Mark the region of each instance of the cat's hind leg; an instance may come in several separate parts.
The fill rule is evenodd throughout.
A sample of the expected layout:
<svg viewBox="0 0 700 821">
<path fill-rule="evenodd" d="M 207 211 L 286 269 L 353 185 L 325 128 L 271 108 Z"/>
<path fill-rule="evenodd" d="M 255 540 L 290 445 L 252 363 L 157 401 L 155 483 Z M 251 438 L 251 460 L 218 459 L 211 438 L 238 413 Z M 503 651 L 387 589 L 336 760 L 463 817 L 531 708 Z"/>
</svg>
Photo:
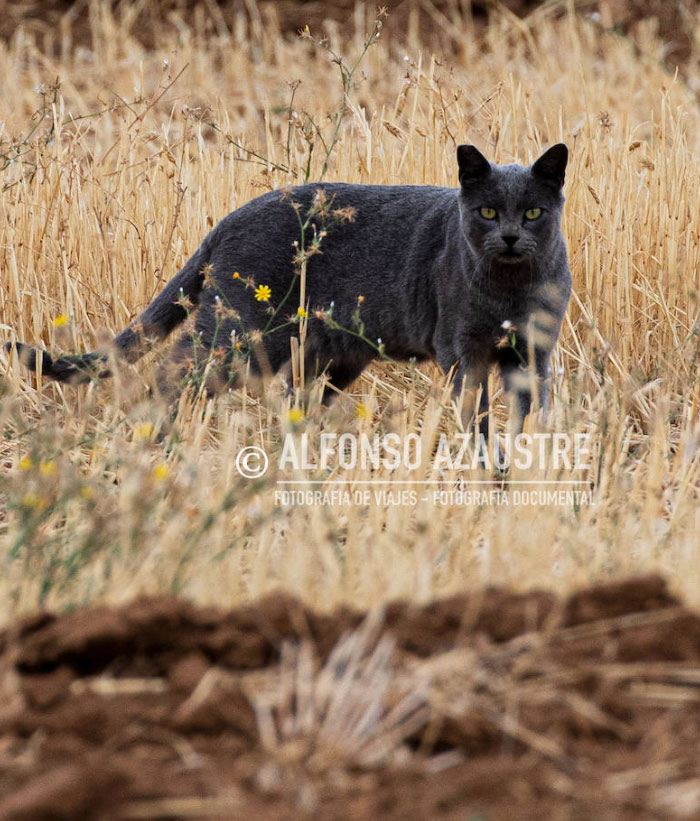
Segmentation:
<svg viewBox="0 0 700 821">
<path fill-rule="evenodd" d="M 336 357 L 329 362 L 327 368 L 327 372 L 329 383 L 324 389 L 323 398 L 322 400 L 325 405 L 329 404 L 337 394 L 347 389 L 361 374 L 370 362 L 363 358 L 345 356 L 347 357 Z"/>
<path fill-rule="evenodd" d="M 191 385 L 196 392 L 203 388 L 208 394 L 215 394 L 226 388 L 235 386 L 238 374 L 234 368 L 230 349 L 217 348 L 213 349 L 205 344 L 199 332 L 191 331 L 182 335 L 175 344 L 167 360 L 158 370 L 156 377 L 156 384 L 159 395 L 170 405 L 182 392 Z"/>
<path fill-rule="evenodd" d="M 313 382 L 313 381 L 325 375 L 327 382 L 323 390 L 322 399 L 322 404 L 328 406 L 338 394 L 343 391 L 358 378 L 368 364 L 365 360 L 360 361 L 356 359 L 342 358 L 329 359 L 320 357 L 312 351 L 307 351 L 304 358 L 304 380 L 307 391 Z M 281 371 L 283 381 L 289 393 L 295 391 L 295 370 L 291 358 L 284 365 Z M 297 381 L 300 376 L 298 370 L 296 374 Z"/>
</svg>

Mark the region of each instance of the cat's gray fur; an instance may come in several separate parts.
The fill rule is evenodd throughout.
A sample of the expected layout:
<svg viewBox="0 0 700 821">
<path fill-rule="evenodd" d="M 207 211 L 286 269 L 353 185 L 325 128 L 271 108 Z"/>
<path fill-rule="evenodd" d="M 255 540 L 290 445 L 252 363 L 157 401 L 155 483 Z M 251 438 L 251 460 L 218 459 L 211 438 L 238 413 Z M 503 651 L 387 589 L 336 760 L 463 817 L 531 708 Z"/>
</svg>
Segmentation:
<svg viewBox="0 0 700 821">
<path fill-rule="evenodd" d="M 331 310 L 334 323 L 355 331 L 359 296 L 364 335 L 393 359 L 435 359 L 446 372 L 456 366 L 455 391 L 466 389 L 466 422 L 472 411 L 470 404 L 482 386 L 480 411 L 488 409 L 487 378 L 490 365 L 499 364 L 506 388 L 514 394 L 520 424 L 531 406 L 531 380 L 523 372 L 533 352 L 540 404 L 545 405 L 550 358 L 570 294 L 570 277 L 560 220 L 563 202 L 562 189 L 568 152 L 560 143 L 547 150 L 532 166 L 490 164 L 474 146 L 458 146 L 459 187 L 455 189 L 427 186 L 381 186 L 317 183 L 264 194 L 225 217 L 210 233 L 193 256 L 142 314 L 113 340 L 117 355 L 130 361 L 138 358 L 151 341 L 164 338 L 188 316 L 182 299 L 196 307 L 195 327 L 176 343 L 174 360 L 194 359 L 197 368 L 213 347 L 231 355 L 231 339 L 247 339 L 251 330 L 269 328 L 269 305 L 258 301 L 242 281 L 248 277 L 271 288 L 271 306 L 278 304 L 296 277 L 297 282 L 275 326 L 297 310 L 299 290 L 293 259 L 300 236 L 299 214 L 305 219 L 322 189 L 330 215 L 319 253 L 310 257 L 305 280 L 309 318 L 305 363 L 307 375 L 324 371 L 338 390 L 347 387 L 377 355 L 376 349 L 349 333 L 334 328 L 313 313 Z M 56 380 L 77 382 L 108 373 L 104 353 L 53 357 L 43 352 L 42 373 Z M 295 324 L 262 336 L 262 348 L 250 349 L 251 366 L 277 372 L 290 361 L 290 337 L 299 334 Z M 36 368 L 36 351 L 17 343 L 21 359 L 31 368 Z M 352 209 L 354 219 L 337 220 L 333 214 L 338 209 Z M 480 215 L 482 206 L 497 210 L 497 218 L 489 220 Z M 525 210 L 541 208 L 539 219 L 526 220 Z M 239 319 L 221 308 L 222 303 L 239 313 Z M 323 218 L 314 219 L 317 231 L 323 230 Z"/>
</svg>

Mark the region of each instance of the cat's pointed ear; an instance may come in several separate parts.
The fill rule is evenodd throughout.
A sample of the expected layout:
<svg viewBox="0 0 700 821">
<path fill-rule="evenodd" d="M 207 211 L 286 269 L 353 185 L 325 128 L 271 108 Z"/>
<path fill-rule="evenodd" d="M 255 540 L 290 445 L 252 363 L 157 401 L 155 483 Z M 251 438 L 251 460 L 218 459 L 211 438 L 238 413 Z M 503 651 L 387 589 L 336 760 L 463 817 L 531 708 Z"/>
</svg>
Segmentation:
<svg viewBox="0 0 700 821">
<path fill-rule="evenodd" d="M 457 148 L 457 157 L 459 172 L 459 181 L 462 186 L 485 176 L 490 173 L 491 167 L 487 159 L 479 152 L 477 148 L 471 145 L 459 145 Z"/>
<path fill-rule="evenodd" d="M 565 172 L 568 159 L 568 151 L 567 146 L 562 143 L 558 143 L 548 149 L 532 166 L 532 173 L 536 176 L 549 180 L 555 183 L 560 187 L 564 186 Z"/>
</svg>

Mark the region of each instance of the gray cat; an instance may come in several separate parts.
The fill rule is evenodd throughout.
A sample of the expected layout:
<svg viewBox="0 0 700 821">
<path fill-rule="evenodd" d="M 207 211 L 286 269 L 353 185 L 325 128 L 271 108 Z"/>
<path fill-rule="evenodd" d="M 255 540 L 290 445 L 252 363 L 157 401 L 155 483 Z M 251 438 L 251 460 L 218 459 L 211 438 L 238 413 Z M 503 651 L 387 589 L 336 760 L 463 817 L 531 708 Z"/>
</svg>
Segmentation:
<svg viewBox="0 0 700 821">
<path fill-rule="evenodd" d="M 176 343 L 171 367 L 161 370 L 159 385 L 166 394 L 181 385 L 182 374 L 198 375 L 211 359 L 222 383 L 235 384 L 236 364 L 245 358 L 254 372 L 290 369 L 290 338 L 298 335 L 301 258 L 307 255 L 304 312 L 309 311 L 304 363 L 307 375 L 325 372 L 335 389 L 344 389 L 380 354 L 395 359 L 436 360 L 446 373 L 455 367 L 455 396 L 462 396 L 464 425 L 473 419 L 475 397 L 480 394 L 481 431 L 487 431 L 487 378 L 490 365 L 499 364 L 505 387 L 515 399 L 517 429 L 532 406 L 532 386 L 537 384 L 540 406 L 546 405 L 550 359 L 572 287 L 560 223 L 568 148 L 557 143 L 530 166 L 491 164 L 474 146 L 462 145 L 457 148 L 460 187 L 354 185 L 335 183 L 316 183 L 264 194 L 225 217 L 204 240 L 199 249 L 143 313 L 114 339 L 115 356 L 134 362 L 153 342 L 163 339 L 196 308 L 194 327 Z M 42 374 L 56 380 L 77 383 L 109 374 L 106 355 L 101 352 L 53 357 L 42 351 Z M 36 350 L 16 343 L 21 360 L 31 369 L 36 369 Z"/>
</svg>

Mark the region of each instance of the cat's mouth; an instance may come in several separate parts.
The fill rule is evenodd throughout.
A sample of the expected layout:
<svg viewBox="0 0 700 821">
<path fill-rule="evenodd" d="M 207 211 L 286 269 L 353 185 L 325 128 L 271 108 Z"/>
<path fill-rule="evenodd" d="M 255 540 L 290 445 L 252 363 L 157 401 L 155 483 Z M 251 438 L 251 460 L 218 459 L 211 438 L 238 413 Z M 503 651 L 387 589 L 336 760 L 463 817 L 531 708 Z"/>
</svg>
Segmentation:
<svg viewBox="0 0 700 821">
<path fill-rule="evenodd" d="M 525 256 L 523 253 L 517 251 L 511 250 L 500 252 L 496 257 L 498 261 L 508 264 L 513 264 L 521 262 L 524 260 Z"/>
</svg>

